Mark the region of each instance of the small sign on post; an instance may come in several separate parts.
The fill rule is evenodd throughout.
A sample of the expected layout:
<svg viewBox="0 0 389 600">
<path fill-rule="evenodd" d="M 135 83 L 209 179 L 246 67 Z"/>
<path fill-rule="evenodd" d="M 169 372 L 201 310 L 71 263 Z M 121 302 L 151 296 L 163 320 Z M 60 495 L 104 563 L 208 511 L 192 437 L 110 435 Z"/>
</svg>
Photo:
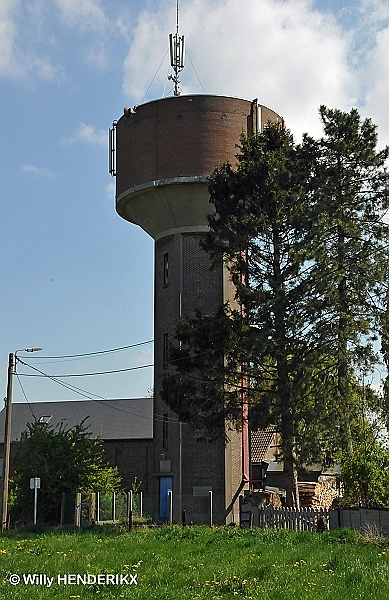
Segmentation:
<svg viewBox="0 0 389 600">
<path fill-rule="evenodd" d="M 37 519 L 37 491 L 41 486 L 41 479 L 38 477 L 34 477 L 30 479 L 30 489 L 34 489 L 34 525 L 36 525 Z"/>
</svg>

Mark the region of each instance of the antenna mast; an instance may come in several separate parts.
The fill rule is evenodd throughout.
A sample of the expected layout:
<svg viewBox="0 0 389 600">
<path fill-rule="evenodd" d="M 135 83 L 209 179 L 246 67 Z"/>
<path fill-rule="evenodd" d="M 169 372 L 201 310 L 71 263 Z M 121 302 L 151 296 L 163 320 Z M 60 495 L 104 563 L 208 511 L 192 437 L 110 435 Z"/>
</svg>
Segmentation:
<svg viewBox="0 0 389 600">
<path fill-rule="evenodd" d="M 171 34 L 169 35 L 170 45 L 170 58 L 171 66 L 173 67 L 174 75 L 169 75 L 168 79 L 172 80 L 174 83 L 174 96 L 180 96 L 180 91 L 179 86 L 180 82 L 179 78 L 179 74 L 184 67 L 185 41 L 184 36 L 179 37 L 179 4 L 177 0 L 177 7 L 176 11 L 177 15 L 176 31 L 175 35 Z"/>
</svg>

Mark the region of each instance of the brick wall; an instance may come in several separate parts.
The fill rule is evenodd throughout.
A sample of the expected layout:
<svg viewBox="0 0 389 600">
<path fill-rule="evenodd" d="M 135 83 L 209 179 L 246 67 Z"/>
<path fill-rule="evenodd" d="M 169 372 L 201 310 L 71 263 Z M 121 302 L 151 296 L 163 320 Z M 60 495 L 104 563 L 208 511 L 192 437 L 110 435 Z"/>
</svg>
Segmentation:
<svg viewBox="0 0 389 600">
<path fill-rule="evenodd" d="M 135 477 L 142 482 L 140 489 L 145 495 L 152 493 L 152 476 L 153 440 L 106 440 L 103 442 L 104 450 L 104 458 L 112 466 L 117 466 L 122 479 L 122 487 L 128 491 L 130 489 Z"/>
<path fill-rule="evenodd" d="M 154 424 L 155 484 L 155 518 L 158 519 L 159 501 L 158 486 L 161 459 L 170 461 L 171 469 L 169 473 L 173 478 L 173 485 L 175 520 L 180 520 L 179 507 L 186 511 L 188 521 L 200 522 L 208 520 L 209 502 L 208 497 L 193 496 L 193 487 L 211 486 L 214 494 L 214 512 L 220 522 L 224 519 L 224 446 L 201 442 L 201 434 L 187 424 L 182 425 L 181 456 L 182 506 L 178 505 L 180 470 L 180 427 L 177 421 L 177 416 L 168 409 L 159 396 L 163 374 L 167 372 L 163 367 L 163 334 L 168 332 L 171 339 L 180 313 L 184 316 L 192 316 L 195 308 L 212 315 L 223 298 L 223 280 L 221 268 L 211 272 L 209 257 L 200 247 L 201 235 L 189 234 L 177 234 L 156 242 L 155 265 L 155 418 Z M 169 282 L 167 286 L 163 286 L 163 254 L 169 252 Z M 168 415 L 168 440 L 164 447 L 162 415 Z"/>
<path fill-rule="evenodd" d="M 236 163 L 236 147 L 242 131 L 246 133 L 248 129 L 248 121 L 252 112 L 252 105 L 250 101 L 230 97 L 200 95 L 172 97 L 161 99 L 138 106 L 134 115 L 129 118 L 121 117 L 117 124 L 117 196 L 133 186 L 160 179 L 196 175 L 208 176 L 216 166 L 228 160 L 232 165 Z M 275 112 L 262 106 L 262 125 L 269 119 L 274 120 L 282 119 Z"/>
</svg>

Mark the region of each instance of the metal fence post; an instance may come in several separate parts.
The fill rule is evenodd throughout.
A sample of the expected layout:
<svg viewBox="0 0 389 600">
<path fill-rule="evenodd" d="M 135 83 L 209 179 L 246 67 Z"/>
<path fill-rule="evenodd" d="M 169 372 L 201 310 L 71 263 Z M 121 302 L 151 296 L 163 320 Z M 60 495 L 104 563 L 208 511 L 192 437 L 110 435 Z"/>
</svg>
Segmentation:
<svg viewBox="0 0 389 600">
<path fill-rule="evenodd" d="M 77 527 L 80 527 L 81 525 L 81 493 L 77 493 L 76 496 L 75 516 L 75 523 Z"/>
<path fill-rule="evenodd" d="M 60 526 L 62 526 L 64 525 L 65 515 L 65 492 L 62 492 L 61 497 L 61 503 L 60 522 Z"/>
<path fill-rule="evenodd" d="M 173 494 L 172 490 L 168 490 L 169 509 L 169 525 L 172 525 L 173 521 Z"/>
<path fill-rule="evenodd" d="M 128 493 L 127 500 L 127 512 L 128 530 L 130 531 L 132 530 L 133 522 L 133 493 L 131 489 Z"/>
</svg>

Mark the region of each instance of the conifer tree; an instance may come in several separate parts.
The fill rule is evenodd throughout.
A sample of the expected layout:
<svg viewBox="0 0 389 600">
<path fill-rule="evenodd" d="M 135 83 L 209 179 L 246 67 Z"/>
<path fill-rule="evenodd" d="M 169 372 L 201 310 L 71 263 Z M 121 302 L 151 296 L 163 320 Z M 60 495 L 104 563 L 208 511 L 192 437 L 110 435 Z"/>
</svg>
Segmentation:
<svg viewBox="0 0 389 600">
<path fill-rule="evenodd" d="M 224 261 L 236 289 L 236 302 L 219 308 L 214 315 L 198 315 L 180 323 L 177 333 L 179 344 L 170 353 L 175 370 L 164 379 L 162 397 L 183 420 L 205 427 L 213 438 L 225 436 L 225 422 L 239 429 L 243 370 L 251 421 L 261 428 L 273 424 L 280 433 L 288 506 L 296 505 L 295 486 L 295 467 L 298 460 L 332 462 L 338 449 L 352 451 L 353 404 L 349 387 L 358 367 L 368 368 L 375 360 L 373 344 L 382 312 L 384 281 L 387 270 L 387 228 L 383 221 L 388 195 L 388 176 L 385 169 L 387 149 L 378 153 L 376 128 L 368 118 L 362 122 L 356 109 L 347 113 L 320 107 L 325 134 L 319 141 L 305 136 L 301 145 L 296 146 L 290 133 L 281 126 L 269 123 L 259 135 L 242 139 L 236 169 L 227 163 L 217 168 L 209 179 L 210 198 L 215 210 L 209 217 L 210 231 L 203 246 L 215 262 Z"/>
<path fill-rule="evenodd" d="M 342 416 L 342 439 L 344 451 L 353 452 L 348 386 L 355 370 L 361 369 L 368 370 L 377 360 L 374 344 L 385 305 L 385 289 L 388 271 L 388 227 L 384 220 L 388 205 L 389 182 L 385 164 L 388 154 L 388 147 L 381 151 L 377 151 L 377 129 L 370 119 L 362 120 L 357 110 L 353 109 L 348 113 L 320 106 L 320 114 L 324 129 L 324 136 L 317 141 L 305 136 L 302 150 L 316 159 L 310 161 L 314 167 L 312 173 L 312 203 L 316 213 L 314 221 L 316 273 L 314 279 L 318 297 L 323 300 L 316 326 L 327 348 L 327 353 L 333 356 L 335 392 L 339 399 L 339 409 Z"/>
<path fill-rule="evenodd" d="M 197 332 L 206 321 L 202 318 L 181 329 L 179 353 L 172 355 L 180 372 L 179 381 L 181 385 L 174 408 L 180 413 L 180 406 L 188 408 L 188 401 L 183 384 L 191 387 L 192 405 L 204 407 L 204 401 L 212 403 L 217 394 L 208 394 L 207 399 L 195 401 L 196 379 L 209 384 L 211 377 L 218 392 L 218 414 L 239 425 L 238 406 L 243 367 L 248 385 L 245 391 L 250 404 L 255 405 L 258 420 L 263 427 L 271 423 L 280 430 L 282 441 L 282 448 L 288 505 L 295 505 L 295 428 L 299 405 L 297 393 L 303 363 L 308 361 L 315 345 L 314 339 L 308 339 L 309 322 L 314 311 L 310 307 L 309 227 L 306 222 L 309 212 L 305 185 L 308 179 L 309 169 L 296 150 L 291 134 L 280 125 L 269 124 L 261 135 L 247 139 L 242 137 L 237 169 L 228 164 L 220 166 L 210 178 L 209 191 L 215 211 L 209 218 L 211 230 L 204 245 L 214 261 L 224 260 L 236 289 L 236 306 L 225 307 L 223 312 L 207 322 L 214 332 L 223 317 L 229 333 L 218 346 L 219 356 L 217 363 L 209 364 L 209 354 L 198 345 L 194 349 L 192 332 Z M 177 379 L 175 375 L 165 379 L 163 398 L 168 402 Z M 188 373 L 188 357 L 192 362 L 192 377 L 188 385 L 186 377 Z M 197 377 L 193 373 L 197 368 Z"/>
</svg>

